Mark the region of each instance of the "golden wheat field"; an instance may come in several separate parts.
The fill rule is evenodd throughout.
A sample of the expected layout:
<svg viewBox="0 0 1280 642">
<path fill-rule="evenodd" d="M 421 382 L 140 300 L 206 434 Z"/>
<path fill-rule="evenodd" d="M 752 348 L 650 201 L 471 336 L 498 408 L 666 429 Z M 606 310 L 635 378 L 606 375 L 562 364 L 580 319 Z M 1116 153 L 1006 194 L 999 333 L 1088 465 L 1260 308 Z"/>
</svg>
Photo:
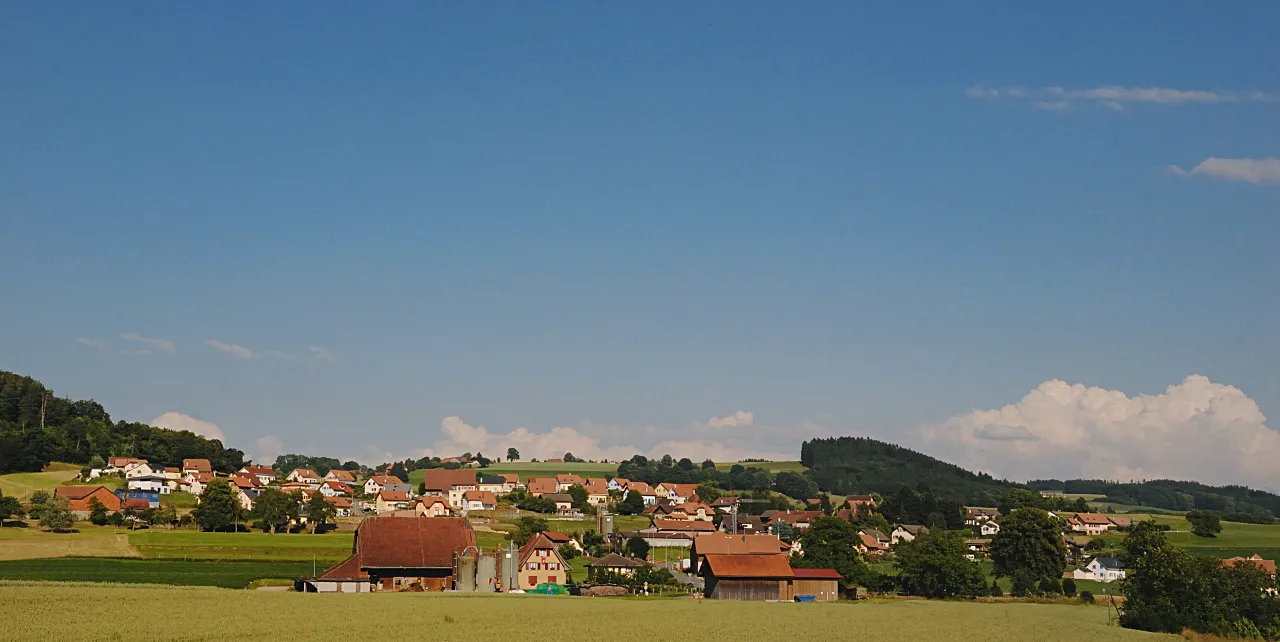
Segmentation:
<svg viewBox="0 0 1280 642">
<path fill-rule="evenodd" d="M 398 593 L 330 595 L 201 588 L 0 583 L 0 640 L 224 640 L 264 634 L 274 641 L 333 639 L 428 639 L 449 641 L 502 640 L 646 642 L 674 639 L 696 642 L 741 638 L 772 640 L 932 640 L 990 642 L 1021 640 L 1048 641 L 1174 639 L 1107 626 L 1108 610 L 1098 606 L 907 601 L 817 604 L 725 602 L 687 599 L 622 599 L 543 596 Z"/>
</svg>

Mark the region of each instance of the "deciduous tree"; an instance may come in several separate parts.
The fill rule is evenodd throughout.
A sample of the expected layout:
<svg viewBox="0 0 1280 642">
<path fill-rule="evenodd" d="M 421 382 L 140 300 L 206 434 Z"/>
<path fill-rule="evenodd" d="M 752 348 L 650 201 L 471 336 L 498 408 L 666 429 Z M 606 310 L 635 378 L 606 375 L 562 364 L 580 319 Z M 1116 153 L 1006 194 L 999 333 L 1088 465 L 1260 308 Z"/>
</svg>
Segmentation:
<svg viewBox="0 0 1280 642">
<path fill-rule="evenodd" d="M 74 516 L 70 508 L 68 499 L 61 497 L 56 497 L 44 504 L 40 512 L 39 523 L 41 528 L 58 532 L 69 530 L 74 523 Z"/>
<path fill-rule="evenodd" d="M 993 572 L 996 577 L 1013 577 L 1016 571 L 1025 570 L 1031 574 L 1033 583 L 1045 578 L 1056 579 L 1062 576 L 1066 563 L 1066 550 L 1058 521 L 1044 510 L 1033 508 L 1022 508 L 1013 511 L 1000 519 L 1000 532 L 994 536 L 990 545 L 990 555 L 993 561 Z"/>
<path fill-rule="evenodd" d="M 967 552 L 962 535 L 953 531 L 931 530 L 919 534 L 913 541 L 900 543 L 894 550 L 895 562 L 899 570 L 900 589 L 906 594 L 938 599 L 959 597 L 972 598 L 981 596 L 988 592 L 985 578 L 979 566 L 965 557 Z"/>
<path fill-rule="evenodd" d="M 203 531 L 218 531 L 229 527 L 237 521 L 241 507 L 239 501 L 226 478 L 215 478 L 208 483 L 200 497 L 200 502 L 193 512 L 196 522 Z"/>
<path fill-rule="evenodd" d="M 308 520 L 312 525 L 312 533 L 317 532 L 319 526 L 323 525 L 336 518 L 337 512 L 336 507 L 331 503 L 321 493 L 315 492 L 307 503 L 307 516 Z"/>
<path fill-rule="evenodd" d="M 103 526 L 108 523 L 109 515 L 107 508 L 99 501 L 97 497 L 91 497 L 88 503 L 89 509 L 89 520 L 93 525 Z"/>
<path fill-rule="evenodd" d="M 1222 529 L 1219 516 L 1211 510 L 1194 510 L 1186 513 L 1185 518 L 1191 525 L 1191 532 L 1195 535 L 1201 537 L 1215 537 Z"/>
<path fill-rule="evenodd" d="M 842 585 L 847 589 L 857 585 L 865 585 L 869 578 L 869 569 L 855 548 L 862 544 L 856 528 L 843 520 L 833 517 L 823 517 L 813 520 L 810 527 L 800 538 L 803 553 L 800 557 L 791 557 L 793 566 L 808 568 L 832 568 L 842 575 Z"/>
</svg>

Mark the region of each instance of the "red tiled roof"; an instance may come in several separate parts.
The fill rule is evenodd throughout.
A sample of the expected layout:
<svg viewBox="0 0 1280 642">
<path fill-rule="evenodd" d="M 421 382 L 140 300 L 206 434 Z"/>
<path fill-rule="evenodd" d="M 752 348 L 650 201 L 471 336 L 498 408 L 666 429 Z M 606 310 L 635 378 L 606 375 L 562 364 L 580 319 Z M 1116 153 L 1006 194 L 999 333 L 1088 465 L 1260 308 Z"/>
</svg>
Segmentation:
<svg viewBox="0 0 1280 642">
<path fill-rule="evenodd" d="M 1254 564 L 1264 571 L 1266 574 L 1274 576 L 1277 572 L 1276 561 L 1263 559 L 1260 555 L 1255 554 L 1248 558 L 1242 557 L 1235 557 L 1226 559 L 1221 562 L 1222 567 L 1229 567 L 1241 564 Z"/>
<path fill-rule="evenodd" d="M 634 491 L 642 495 L 654 495 L 655 493 L 654 489 L 644 482 L 638 481 L 630 481 L 627 487 L 627 492 Z"/>
<path fill-rule="evenodd" d="M 59 497 L 63 497 L 69 500 L 79 500 L 87 497 L 99 489 L 105 489 L 105 486 L 57 486 L 55 489 L 55 496 Z"/>
<path fill-rule="evenodd" d="M 363 520 L 357 529 L 355 546 L 361 568 L 452 568 L 455 553 L 460 553 L 468 547 L 476 545 L 475 534 L 466 518 L 442 517 L 437 518 L 419 517 L 371 517 Z"/>
<path fill-rule="evenodd" d="M 465 492 L 463 496 L 465 501 L 479 501 L 485 505 L 496 505 L 497 501 L 495 494 L 490 491 L 470 490 Z"/>
<path fill-rule="evenodd" d="M 697 484 L 677 483 L 672 483 L 664 482 L 662 485 L 677 496 L 687 498 L 696 495 Z"/>
<path fill-rule="evenodd" d="M 732 535 L 721 533 L 698 535 L 693 542 L 693 547 L 699 555 L 713 554 L 726 555 L 761 554 L 776 554 L 790 548 L 775 535 L 763 534 Z"/>
<path fill-rule="evenodd" d="M 210 460 L 206 459 L 184 459 L 182 466 L 183 470 L 194 470 L 198 472 L 211 472 L 212 470 Z"/>
<path fill-rule="evenodd" d="M 568 535 L 562 532 L 554 531 L 544 531 L 542 534 L 548 538 L 552 542 L 558 545 L 561 544 L 568 543 L 572 538 Z"/>
<path fill-rule="evenodd" d="M 586 478 L 585 482 L 583 485 L 588 492 L 589 495 L 606 495 L 608 492 L 608 482 L 603 478 Z"/>
<path fill-rule="evenodd" d="M 1091 525 L 1111 525 L 1111 521 L 1105 514 L 1095 513 L 1076 513 L 1076 517 L 1081 523 Z"/>
<path fill-rule="evenodd" d="M 337 478 L 337 481 L 346 482 L 355 482 L 355 475 L 349 471 L 343 470 L 330 470 L 328 474 Z"/>
<path fill-rule="evenodd" d="M 324 579 L 368 579 L 368 573 L 360 568 L 361 556 L 358 554 L 354 554 L 345 560 L 325 571 L 320 577 Z"/>
<path fill-rule="evenodd" d="M 519 475 L 516 473 L 505 473 L 497 476 L 503 477 L 505 483 L 516 484 L 520 482 Z"/>
<path fill-rule="evenodd" d="M 711 572 L 716 578 L 794 578 L 794 573 L 789 564 L 788 555 L 782 553 L 771 555 L 706 555 L 705 561 Z"/>
<path fill-rule="evenodd" d="M 543 533 L 537 533 L 519 550 L 519 563 L 523 566 L 534 550 L 550 550 L 558 557 L 558 546 L 553 542 Z"/>
<path fill-rule="evenodd" d="M 271 467 L 251 466 L 246 466 L 241 469 L 248 474 L 259 475 L 276 476 L 275 472 Z"/>
<path fill-rule="evenodd" d="M 452 470 L 441 468 L 424 470 L 424 482 L 425 488 L 428 492 L 435 491 L 445 492 L 456 486 L 472 486 L 477 485 L 475 469 L 463 468 Z"/>
<path fill-rule="evenodd" d="M 408 492 L 404 491 L 392 491 L 383 489 L 379 491 L 376 497 L 382 501 L 395 502 L 409 502 Z"/>
<path fill-rule="evenodd" d="M 322 484 L 322 486 L 327 486 L 333 490 L 338 492 L 350 494 L 354 492 L 352 488 L 346 484 L 340 481 L 327 481 Z"/>
<path fill-rule="evenodd" d="M 530 494 L 538 495 L 549 494 L 554 494 L 557 489 L 555 478 L 545 477 L 538 477 L 536 478 L 530 478 L 527 483 L 527 488 Z"/>
<path fill-rule="evenodd" d="M 296 468 L 290 473 L 297 473 L 302 479 L 318 479 L 320 476 L 313 469 L 307 468 Z"/>
<path fill-rule="evenodd" d="M 234 473 L 228 477 L 228 481 L 239 488 L 256 488 L 262 486 L 262 483 L 258 480 L 256 476 L 250 475 L 246 473 Z"/>
<path fill-rule="evenodd" d="M 579 485 L 584 484 L 585 480 L 581 476 L 574 474 L 558 474 L 554 477 L 558 483 L 574 485 Z"/>
<path fill-rule="evenodd" d="M 338 496 L 326 497 L 326 501 L 338 508 L 351 508 L 352 504 L 350 500 L 344 497 Z"/>
<path fill-rule="evenodd" d="M 370 477 L 367 481 L 371 481 L 380 486 L 384 486 L 390 484 L 404 484 L 405 482 L 396 476 L 383 474 L 378 474 Z"/>
<path fill-rule="evenodd" d="M 770 520 L 791 524 L 795 524 L 809 522 L 824 515 L 823 511 L 788 511 L 786 512 L 781 512 L 775 513 Z"/>
<path fill-rule="evenodd" d="M 839 580 L 843 578 L 835 569 L 807 568 L 794 568 L 793 572 L 796 579 L 830 579 Z"/>
</svg>

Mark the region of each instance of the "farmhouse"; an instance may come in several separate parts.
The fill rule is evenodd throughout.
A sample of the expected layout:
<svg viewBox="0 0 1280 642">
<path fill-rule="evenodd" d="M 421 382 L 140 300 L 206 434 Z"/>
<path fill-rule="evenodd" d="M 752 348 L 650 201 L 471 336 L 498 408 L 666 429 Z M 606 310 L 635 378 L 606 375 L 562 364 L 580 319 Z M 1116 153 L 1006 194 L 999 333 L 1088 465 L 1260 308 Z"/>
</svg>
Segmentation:
<svg viewBox="0 0 1280 642">
<path fill-rule="evenodd" d="M 697 574 L 708 555 L 774 555 L 789 552 L 789 546 L 773 535 L 765 534 L 733 535 L 721 533 L 696 534 L 692 539 L 689 556 L 691 573 Z"/>
<path fill-rule="evenodd" d="M 544 533 L 538 533 L 520 549 L 517 574 L 518 586 L 526 589 L 532 589 L 543 583 L 566 584 L 568 566 L 559 553 L 558 548 Z"/>
<path fill-rule="evenodd" d="M 210 460 L 206 459 L 184 459 L 182 463 L 182 473 L 209 473 L 213 472 Z"/>
<path fill-rule="evenodd" d="M 1089 535 L 1100 535 L 1115 527 L 1115 526 L 1105 514 L 1095 513 L 1077 513 L 1068 517 L 1067 521 L 1070 526 L 1072 531 L 1085 533 Z"/>
<path fill-rule="evenodd" d="M 712 555 L 705 555 L 699 573 L 705 584 L 704 596 L 710 599 L 769 600 L 791 600 L 793 596 L 792 590 L 795 576 L 786 554 L 764 555 Z"/>
<path fill-rule="evenodd" d="M 66 498 L 69 504 L 69 508 L 80 518 L 85 518 L 91 509 L 89 504 L 91 499 L 96 499 L 109 511 L 117 511 L 121 509 L 121 499 L 111 491 L 103 486 L 57 486 L 55 490 L 55 496 Z"/>
<path fill-rule="evenodd" d="M 404 484 L 404 481 L 395 476 L 382 474 L 370 476 L 365 482 L 363 486 L 365 494 L 374 495 L 381 491 L 386 484 Z"/>
<path fill-rule="evenodd" d="M 356 530 L 351 557 L 328 570 L 319 577 L 297 580 L 295 590 L 311 592 L 360 592 L 384 590 L 401 590 L 417 587 L 430 591 L 453 590 L 456 576 L 456 556 L 476 547 L 475 533 L 465 518 L 371 517 L 363 520 Z"/>
</svg>

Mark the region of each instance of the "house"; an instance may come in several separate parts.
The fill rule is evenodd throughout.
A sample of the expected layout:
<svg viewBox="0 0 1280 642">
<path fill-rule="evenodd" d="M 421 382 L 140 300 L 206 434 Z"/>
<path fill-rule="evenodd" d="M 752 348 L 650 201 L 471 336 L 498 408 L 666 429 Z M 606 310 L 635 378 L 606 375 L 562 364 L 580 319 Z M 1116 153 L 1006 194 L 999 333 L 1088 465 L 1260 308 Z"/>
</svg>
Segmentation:
<svg viewBox="0 0 1280 642">
<path fill-rule="evenodd" d="M 147 460 L 133 457 L 109 457 L 107 466 L 105 472 L 112 472 L 125 471 L 131 464 L 147 463 Z"/>
<path fill-rule="evenodd" d="M 1234 557 L 1222 560 L 1220 564 L 1223 567 L 1229 567 L 1241 564 L 1254 564 L 1266 574 L 1274 578 L 1277 573 L 1276 561 L 1272 560 L 1266 560 L 1256 553 L 1249 557 Z"/>
<path fill-rule="evenodd" d="M 452 511 L 447 499 L 443 497 L 432 495 L 427 495 L 418 498 L 413 509 L 421 515 L 429 517 L 435 517 L 450 516 Z"/>
<path fill-rule="evenodd" d="M 610 492 L 625 492 L 630 482 L 627 478 L 615 477 L 608 481 L 607 487 Z"/>
<path fill-rule="evenodd" d="M 919 534 L 929 531 L 927 527 L 919 525 L 898 525 L 890 534 L 891 545 L 895 546 L 902 541 L 912 542 Z"/>
<path fill-rule="evenodd" d="M 721 530 L 729 534 L 748 534 L 765 533 L 767 530 L 762 520 L 759 516 L 753 515 L 739 514 L 735 512 L 724 516 L 721 522 Z"/>
<path fill-rule="evenodd" d="M 739 497 L 732 495 L 727 495 L 715 500 L 711 504 L 712 508 L 726 512 L 736 512 L 740 501 Z"/>
<path fill-rule="evenodd" d="M 1097 513 L 1077 513 L 1068 517 L 1067 521 L 1072 531 L 1085 533 L 1089 535 L 1099 535 L 1115 527 L 1115 526 L 1105 514 Z"/>
<path fill-rule="evenodd" d="M 355 484 L 356 480 L 355 474 L 351 471 L 334 469 L 327 472 L 323 478 L 323 481 L 327 481 L 340 482 L 349 485 Z"/>
<path fill-rule="evenodd" d="M 1131 518 L 1115 516 L 1108 516 L 1109 521 L 1118 529 L 1126 529 L 1132 527 L 1133 523 Z"/>
<path fill-rule="evenodd" d="M 503 473 L 503 474 L 498 475 L 504 479 L 504 486 L 503 493 L 509 493 L 518 488 L 524 488 L 524 484 L 521 482 L 517 473 Z"/>
<path fill-rule="evenodd" d="M 279 489 L 286 494 L 290 494 L 294 492 L 302 492 L 307 495 L 318 487 L 316 485 L 303 482 L 287 482 L 280 485 Z"/>
<path fill-rule="evenodd" d="M 997 520 L 988 520 L 981 523 L 978 527 L 980 532 L 983 537 L 991 537 L 999 533 L 1000 529 L 1000 525 Z"/>
<path fill-rule="evenodd" d="M 313 469 L 305 468 L 294 468 L 286 477 L 286 481 L 299 483 L 314 484 L 318 485 L 321 480 L 320 476 Z"/>
<path fill-rule="evenodd" d="M 126 486 L 130 490 L 152 491 L 161 494 L 170 494 L 173 489 L 169 486 L 170 482 L 167 477 L 151 475 L 153 476 L 142 476 L 129 479 Z"/>
<path fill-rule="evenodd" d="M 965 541 L 965 545 L 968 551 L 964 556 L 971 561 L 976 561 L 987 557 L 991 540 L 989 539 L 969 539 Z"/>
<path fill-rule="evenodd" d="M 378 474 L 370 477 L 364 482 L 363 487 L 365 494 L 372 495 L 376 495 L 386 484 L 403 484 L 406 482 L 395 476 L 383 474 Z"/>
<path fill-rule="evenodd" d="M 683 510 L 690 520 L 713 521 L 716 513 L 712 507 L 699 501 L 696 495 L 690 500 L 676 506 Z"/>
<path fill-rule="evenodd" d="M 55 497 L 61 497 L 68 500 L 70 510 L 79 518 L 86 518 L 91 509 L 89 500 L 96 499 L 109 511 L 113 512 L 121 509 L 121 499 L 114 493 L 103 486 L 57 486 L 54 493 Z"/>
<path fill-rule="evenodd" d="M 327 497 L 346 496 L 350 496 L 354 495 L 354 489 L 345 483 L 338 481 L 326 480 L 320 485 L 319 492 L 323 495 Z"/>
<path fill-rule="evenodd" d="M 237 488 L 246 489 L 261 489 L 263 485 L 258 480 L 255 476 L 240 473 L 236 473 L 227 477 L 227 481 Z"/>
<path fill-rule="evenodd" d="M 613 575 L 628 576 L 633 575 L 637 568 L 648 566 L 646 562 L 622 556 L 615 553 L 610 553 L 587 564 L 589 581 L 596 581 L 597 574 L 608 573 Z"/>
<path fill-rule="evenodd" d="M 608 481 L 603 478 L 586 478 L 583 485 L 588 494 L 588 503 L 595 506 L 607 504 L 609 497 Z"/>
<path fill-rule="evenodd" d="M 1125 572 L 1123 563 L 1115 557 L 1097 557 L 1092 560 L 1083 568 L 1073 571 L 1072 577 L 1077 580 L 1088 580 L 1106 583 L 1125 579 Z"/>
<path fill-rule="evenodd" d="M 544 496 L 548 494 L 554 494 L 558 492 L 558 486 L 555 478 L 551 477 L 530 477 L 527 483 L 527 489 L 529 493 L 534 496 Z"/>
<path fill-rule="evenodd" d="M 574 474 L 558 474 L 555 476 L 557 487 L 557 492 L 564 492 L 574 485 L 585 485 L 585 479 L 578 475 Z"/>
<path fill-rule="evenodd" d="M 485 490 L 469 490 L 463 492 L 462 502 L 464 510 L 473 511 L 495 510 L 497 507 L 497 499 L 493 492 Z"/>
<path fill-rule="evenodd" d="M 870 495 L 848 495 L 845 499 L 842 509 L 849 511 L 850 519 L 855 519 L 859 516 L 865 513 L 871 513 L 878 509 L 878 505 L 874 497 Z"/>
<path fill-rule="evenodd" d="M 353 506 L 351 500 L 346 497 L 336 496 L 334 497 L 326 497 L 326 499 L 335 509 L 335 513 L 337 517 L 350 517 L 353 512 Z"/>
<path fill-rule="evenodd" d="M 249 488 L 237 487 L 233 485 L 233 489 L 243 509 L 247 511 L 251 511 L 256 500 L 260 492 L 258 488 Z"/>
<path fill-rule="evenodd" d="M 183 474 L 180 467 L 173 467 L 165 466 L 163 476 L 167 479 L 176 482 L 182 478 Z M 175 482 L 174 486 L 176 486 Z"/>
<path fill-rule="evenodd" d="M 182 463 L 182 471 L 184 474 L 189 473 L 209 473 L 213 472 L 210 460 L 206 459 L 184 459 Z"/>
<path fill-rule="evenodd" d="M 835 569 L 803 568 L 792 569 L 794 575 L 793 594 L 795 598 L 799 599 L 805 596 L 812 596 L 815 601 L 835 601 L 839 599 L 839 584 L 842 577 Z"/>
<path fill-rule="evenodd" d="M 206 485 L 216 477 L 211 473 L 189 473 L 184 476 L 179 488 L 193 495 L 201 495 Z"/>
<path fill-rule="evenodd" d="M 978 526 L 988 521 L 996 519 L 1000 516 L 997 509 L 992 508 L 972 507 L 966 507 L 965 520 L 965 525 L 970 526 Z"/>
<path fill-rule="evenodd" d="M 635 492 L 639 494 L 646 506 L 655 504 L 658 498 L 655 490 L 646 483 L 638 481 L 631 481 L 628 485 L 625 493 Z"/>
<path fill-rule="evenodd" d="M 543 533 L 551 542 L 557 546 L 569 545 L 580 552 L 584 551 L 581 545 L 574 539 L 570 536 L 562 532 L 556 531 L 544 531 Z"/>
<path fill-rule="evenodd" d="M 709 599 L 730 599 L 768 601 L 789 601 L 793 599 L 793 586 L 795 575 L 789 563 L 789 556 L 785 554 L 763 555 L 733 555 L 707 554 L 698 572 L 704 580 L 704 596 Z"/>
<path fill-rule="evenodd" d="M 708 522 L 702 521 L 653 519 L 653 528 L 660 532 L 683 533 L 716 533 L 716 529 L 714 525 Z"/>
<path fill-rule="evenodd" d="M 538 533 L 521 548 L 519 553 L 517 577 L 517 586 L 527 590 L 532 589 L 543 583 L 563 584 L 567 583 L 568 573 L 568 565 L 561 556 L 556 545 L 543 533 Z"/>
<path fill-rule="evenodd" d="M 395 510 L 405 509 L 409 507 L 411 500 L 407 493 L 403 491 L 384 490 L 377 491 L 374 500 L 375 510 L 379 513 L 383 513 Z"/>
<path fill-rule="evenodd" d="M 561 493 L 543 494 L 542 497 L 555 502 L 558 515 L 567 516 L 578 515 L 579 513 L 573 506 L 573 500 L 571 495 Z"/>
<path fill-rule="evenodd" d="M 316 578 L 304 578 L 295 583 L 295 590 L 310 592 L 355 592 L 408 590 L 412 588 L 439 591 L 455 588 L 455 561 L 458 555 L 476 547 L 475 534 L 466 518 L 380 517 L 365 518 L 356 529 L 351 556 Z"/>
<path fill-rule="evenodd" d="M 130 465 L 125 469 L 125 479 L 131 479 L 141 477 L 164 476 L 164 466 L 157 464 L 152 464 L 145 461 L 141 461 Z"/>
<path fill-rule="evenodd" d="M 495 476 L 480 476 L 477 490 L 496 494 L 500 494 L 509 492 L 505 477 L 493 475 Z"/>
<path fill-rule="evenodd" d="M 252 474 L 253 477 L 257 477 L 257 481 L 260 481 L 265 486 L 275 481 L 275 471 L 269 467 L 261 466 L 247 466 L 236 471 L 246 474 Z"/>
<path fill-rule="evenodd" d="M 665 491 L 665 497 L 673 502 L 677 504 L 681 504 L 697 496 L 697 484 L 663 482 L 654 491 L 661 496 Z"/>
<path fill-rule="evenodd" d="M 478 490 L 478 482 L 475 470 L 470 468 L 448 469 L 439 468 L 424 470 L 424 482 L 425 494 L 439 495 L 446 498 L 454 508 L 461 508 L 463 492 L 470 490 Z"/>
<path fill-rule="evenodd" d="M 859 551 L 865 554 L 874 555 L 883 554 L 889 550 L 891 541 L 889 537 L 884 534 L 880 531 L 873 529 L 863 529 L 858 533 L 862 543 Z"/>
<path fill-rule="evenodd" d="M 788 525 L 798 530 L 807 530 L 813 520 L 824 516 L 823 511 L 766 511 L 768 525 L 772 526 L 784 524 Z"/>
<path fill-rule="evenodd" d="M 707 555 L 775 555 L 789 553 L 789 546 L 773 535 L 767 534 L 733 535 L 721 533 L 695 534 L 690 545 L 689 558 L 690 573 L 697 575 Z"/>
</svg>

